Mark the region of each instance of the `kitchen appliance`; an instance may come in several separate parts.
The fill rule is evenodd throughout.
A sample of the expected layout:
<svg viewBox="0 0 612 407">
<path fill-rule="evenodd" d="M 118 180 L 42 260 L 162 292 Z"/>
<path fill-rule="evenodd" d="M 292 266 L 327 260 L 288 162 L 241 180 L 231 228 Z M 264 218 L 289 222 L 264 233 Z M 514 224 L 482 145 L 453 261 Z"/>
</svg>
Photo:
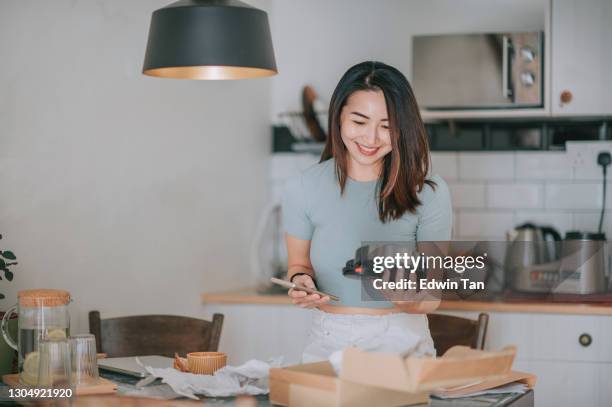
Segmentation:
<svg viewBox="0 0 612 407">
<path fill-rule="evenodd" d="M 580 294 L 589 294 L 605 292 L 607 288 L 608 250 L 605 235 L 601 233 L 595 233 L 572 231 L 566 233 L 565 239 L 560 240 L 558 233 L 551 228 L 541 228 L 531 224 L 526 224 L 517 228 L 514 232 L 509 234 L 513 239 L 508 248 L 505 261 L 506 271 L 509 275 L 509 281 L 512 289 L 517 291 L 535 293 Z M 554 252 L 550 250 L 551 242 L 544 237 L 549 235 L 553 237 Z"/>
<path fill-rule="evenodd" d="M 39 343 L 44 340 L 64 340 L 69 336 L 70 318 L 68 307 L 70 300 L 70 295 L 67 291 L 47 289 L 24 290 L 18 293 L 18 304 L 10 308 L 3 317 L 1 325 L 2 334 L 7 344 L 18 351 L 18 369 L 20 383 L 28 385 L 37 385 L 39 370 Z M 14 341 L 7 332 L 7 322 L 13 312 L 17 312 L 19 316 L 18 321 L 18 341 Z"/>
<path fill-rule="evenodd" d="M 251 244 L 250 253 L 250 261 L 251 271 L 257 287 L 258 294 L 277 294 L 286 293 L 285 289 L 270 283 L 270 278 L 274 277 L 282 280 L 287 274 L 287 258 L 283 238 L 281 207 L 280 199 L 271 202 L 266 205 L 258 221 L 254 237 Z"/>
<path fill-rule="evenodd" d="M 543 106 L 544 74 L 543 32 L 513 32 L 509 33 L 455 34 L 413 36 L 413 75 L 412 84 L 422 108 L 432 110 L 500 108 L 530 108 Z"/>
<path fill-rule="evenodd" d="M 507 251 L 505 260 L 506 268 L 511 269 L 530 266 L 536 264 L 546 263 L 552 261 L 557 257 L 555 251 L 556 247 L 546 242 L 557 242 L 561 240 L 561 236 L 557 230 L 551 227 L 541 226 L 537 226 L 532 223 L 525 223 L 508 232 L 506 236 L 510 244 Z"/>
</svg>

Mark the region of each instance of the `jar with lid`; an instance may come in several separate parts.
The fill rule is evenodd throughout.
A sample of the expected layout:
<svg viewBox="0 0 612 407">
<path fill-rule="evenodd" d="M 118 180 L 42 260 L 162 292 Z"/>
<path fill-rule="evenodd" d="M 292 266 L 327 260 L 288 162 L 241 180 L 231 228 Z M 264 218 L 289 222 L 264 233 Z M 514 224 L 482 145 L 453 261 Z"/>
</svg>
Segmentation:
<svg viewBox="0 0 612 407">
<path fill-rule="evenodd" d="M 68 308 L 70 300 L 70 295 L 67 291 L 50 289 L 21 290 L 18 294 L 18 304 L 7 311 L 2 320 L 1 328 L 2 334 L 7 343 L 18 352 L 18 368 L 20 383 L 34 386 L 38 384 L 38 377 L 39 359 L 38 348 L 40 340 L 55 340 L 69 338 L 70 318 Z M 17 342 L 9 336 L 7 323 L 10 315 L 16 312 L 18 316 L 18 335 Z"/>
</svg>

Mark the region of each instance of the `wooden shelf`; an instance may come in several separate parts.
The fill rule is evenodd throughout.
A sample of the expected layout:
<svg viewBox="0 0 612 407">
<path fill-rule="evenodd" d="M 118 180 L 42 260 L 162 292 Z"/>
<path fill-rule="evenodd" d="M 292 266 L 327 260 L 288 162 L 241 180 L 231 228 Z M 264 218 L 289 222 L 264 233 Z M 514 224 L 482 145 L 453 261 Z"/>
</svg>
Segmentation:
<svg viewBox="0 0 612 407">
<path fill-rule="evenodd" d="M 510 302 L 498 301 L 442 301 L 438 310 L 481 312 L 497 312 L 575 314 L 582 315 L 612 315 L 612 305 L 600 304 L 585 304 L 542 302 L 520 302 L 514 301 Z M 246 288 L 240 290 L 212 293 L 205 293 L 201 295 L 201 299 L 204 304 L 244 304 L 267 305 L 293 305 L 287 295 L 268 295 L 258 294 L 255 288 Z"/>
<path fill-rule="evenodd" d="M 421 115 L 424 121 L 428 122 L 433 121 L 440 121 L 460 119 L 491 119 L 514 118 L 523 118 L 527 117 L 534 118 L 546 118 L 550 117 L 550 112 L 543 108 L 531 108 L 529 109 L 511 109 L 467 110 L 421 110 Z"/>
</svg>

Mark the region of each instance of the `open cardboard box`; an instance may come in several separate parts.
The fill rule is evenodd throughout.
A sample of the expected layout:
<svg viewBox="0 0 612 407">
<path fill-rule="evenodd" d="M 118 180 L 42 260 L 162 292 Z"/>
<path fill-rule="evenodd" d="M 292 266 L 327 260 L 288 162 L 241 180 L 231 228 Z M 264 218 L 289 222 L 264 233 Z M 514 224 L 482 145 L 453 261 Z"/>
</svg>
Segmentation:
<svg viewBox="0 0 612 407">
<path fill-rule="evenodd" d="M 443 387 L 445 388 L 503 377 L 509 373 L 517 350 L 513 347 L 508 347 L 496 352 L 476 350 L 461 346 L 457 346 L 448 350 L 442 357 L 404 358 L 400 354 L 367 352 L 354 348 L 349 348 L 344 351 L 340 375 L 338 377 L 329 362 L 322 362 L 279 368 L 270 369 L 270 399 L 273 404 L 295 407 L 316 405 L 328 407 L 355 406 L 395 406 L 428 403 L 431 390 Z"/>
</svg>

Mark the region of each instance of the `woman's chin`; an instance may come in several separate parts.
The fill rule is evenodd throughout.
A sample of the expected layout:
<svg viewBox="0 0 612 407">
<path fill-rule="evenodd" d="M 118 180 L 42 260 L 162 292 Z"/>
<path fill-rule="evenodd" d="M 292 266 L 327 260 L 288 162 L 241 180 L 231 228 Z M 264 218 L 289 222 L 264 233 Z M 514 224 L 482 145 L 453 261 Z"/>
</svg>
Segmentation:
<svg viewBox="0 0 612 407">
<path fill-rule="evenodd" d="M 384 156 L 378 156 L 380 155 L 372 156 L 364 156 L 360 154 L 356 154 L 352 156 L 353 160 L 358 164 L 362 166 L 378 166 Z"/>
</svg>

